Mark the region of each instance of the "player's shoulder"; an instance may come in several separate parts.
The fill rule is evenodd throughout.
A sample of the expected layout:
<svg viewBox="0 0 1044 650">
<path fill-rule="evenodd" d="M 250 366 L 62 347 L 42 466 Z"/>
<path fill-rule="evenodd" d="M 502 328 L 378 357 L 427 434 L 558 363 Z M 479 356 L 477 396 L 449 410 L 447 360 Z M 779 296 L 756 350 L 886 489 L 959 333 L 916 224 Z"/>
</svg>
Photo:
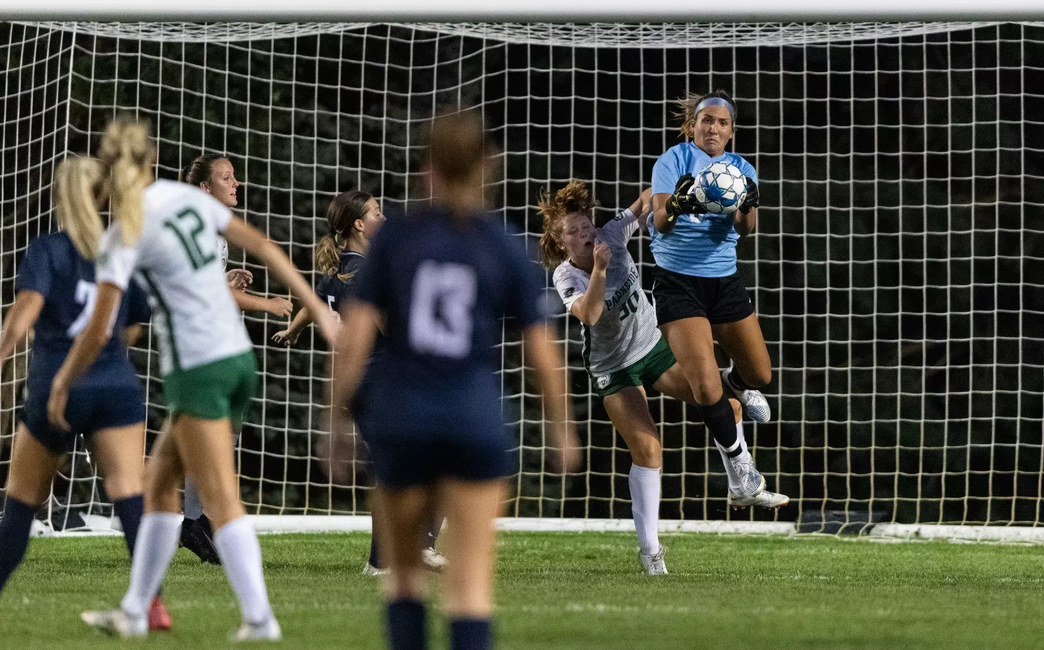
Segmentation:
<svg viewBox="0 0 1044 650">
<path fill-rule="evenodd" d="M 739 168 L 745 175 L 753 176 L 752 172 L 754 172 L 754 166 L 740 154 L 732 152 L 725 152 L 725 160 Z"/>
<path fill-rule="evenodd" d="M 27 251 L 27 257 L 49 256 L 54 256 L 58 257 L 67 256 L 71 251 L 75 253 L 76 249 L 67 233 L 63 231 L 52 233 L 39 236 L 30 241 Z"/>
<path fill-rule="evenodd" d="M 558 285 L 564 283 L 568 283 L 577 279 L 583 279 L 584 272 L 579 269 L 566 260 L 559 264 L 554 270 L 552 275 L 554 284 Z"/>
<path fill-rule="evenodd" d="M 343 282 L 349 282 L 361 268 L 365 262 L 365 258 L 362 254 L 352 251 L 345 251 L 340 254 L 338 273 L 338 277 Z"/>
<path fill-rule="evenodd" d="M 214 197 L 197 187 L 189 184 L 165 179 L 157 179 L 145 189 L 144 200 L 147 211 L 158 210 L 168 207 L 174 207 L 174 204 L 185 204 L 208 208 L 223 208 L 224 206 Z"/>
</svg>

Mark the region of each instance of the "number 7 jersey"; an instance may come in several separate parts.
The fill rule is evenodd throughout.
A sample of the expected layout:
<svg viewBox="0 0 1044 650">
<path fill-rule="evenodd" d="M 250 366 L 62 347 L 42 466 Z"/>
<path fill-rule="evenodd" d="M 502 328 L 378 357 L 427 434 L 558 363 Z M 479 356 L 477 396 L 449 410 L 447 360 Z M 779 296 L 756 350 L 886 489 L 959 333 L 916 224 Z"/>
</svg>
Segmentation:
<svg viewBox="0 0 1044 650">
<path fill-rule="evenodd" d="M 138 273 L 149 290 L 161 351 L 161 372 L 164 376 L 238 355 L 251 349 L 251 343 L 227 284 L 218 249 L 218 234 L 227 227 L 232 215 L 228 208 L 200 189 L 187 184 L 158 179 L 144 191 L 144 219 L 142 235 L 135 246 L 124 246 L 119 223 L 114 223 L 102 237 L 96 267 L 97 283 L 109 282 L 126 290 L 132 274 Z"/>
<path fill-rule="evenodd" d="M 623 369 L 637 362 L 649 353 L 661 338 L 656 319 L 655 312 L 641 286 L 639 271 L 627 248 L 627 243 L 638 227 L 637 217 L 629 210 L 625 210 L 604 226 L 598 229 L 598 238 L 609 245 L 612 255 L 606 274 L 604 311 L 594 326 L 583 325 L 584 348 L 583 357 L 588 370 L 593 375 L 606 375 Z M 567 260 L 554 269 L 553 282 L 567 310 L 587 291 L 591 276 Z"/>
</svg>

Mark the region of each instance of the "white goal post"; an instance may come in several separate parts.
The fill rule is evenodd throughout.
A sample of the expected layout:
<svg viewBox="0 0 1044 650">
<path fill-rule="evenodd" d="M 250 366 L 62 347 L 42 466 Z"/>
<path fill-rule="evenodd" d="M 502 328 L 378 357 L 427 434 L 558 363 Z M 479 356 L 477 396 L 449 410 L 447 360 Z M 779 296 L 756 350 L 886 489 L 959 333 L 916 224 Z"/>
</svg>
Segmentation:
<svg viewBox="0 0 1044 650">
<path fill-rule="evenodd" d="M 120 16 L 152 21 L 187 16 L 227 20 L 297 16 L 367 22 L 317 23 L 12 22 L 0 24 L 0 53 L 5 61 L 0 150 L 0 307 L 9 308 L 19 263 L 31 238 L 55 228 L 50 192 L 52 171 L 67 154 L 94 150 L 106 122 L 121 111 L 150 119 L 159 143 L 159 175 L 168 178 L 203 151 L 227 154 L 236 168 L 244 217 L 282 246 L 311 278 L 313 246 L 325 230 L 325 206 L 338 191 L 371 191 L 393 215 L 419 191 L 418 128 L 440 106 L 479 106 L 502 153 L 502 176 L 490 189 L 499 214 L 533 245 L 539 235 L 536 194 L 576 176 L 591 183 L 604 221 L 647 186 L 656 157 L 678 141 L 671 99 L 723 87 L 736 98 L 739 110 L 734 147 L 758 168 L 763 199 L 757 233 L 738 246 L 740 266 L 767 339 L 775 374 L 766 392 L 775 418 L 768 425 L 745 424 L 757 463 L 770 483 L 793 498 L 781 513 L 729 512 L 721 462 L 694 410 L 658 396 L 649 401 L 665 447 L 661 517 L 678 531 L 700 526 L 826 532 L 863 532 L 884 526 L 1040 527 L 1044 479 L 1041 418 L 1044 413 L 1044 170 L 1034 160 L 1044 148 L 1044 23 L 997 21 L 1042 18 L 1037 2 L 946 3 L 947 17 L 982 22 L 851 22 L 942 17 L 936 3 L 744 3 L 741 15 L 701 12 L 702 23 L 669 23 L 679 9 L 661 2 L 584 4 L 535 3 L 511 11 L 461 1 L 423 9 L 395 0 L 357 11 L 345 3 L 223 3 L 219 14 L 197 4 L 66 3 L 46 0 L 5 12 L 6 18 L 107 20 Z M 327 351 L 311 330 L 288 352 L 267 342 L 286 323 L 265 315 L 247 314 L 262 381 L 238 451 L 243 501 L 264 527 L 290 529 L 304 516 L 311 526 L 335 528 L 367 512 L 365 475 L 348 487 L 331 486 L 318 470 L 315 446 L 326 382 Z M 539 403 L 514 338 L 501 349 L 506 418 L 520 446 L 508 515 L 546 527 L 609 528 L 630 517 L 627 453 L 592 391 L 582 367 L 579 330 L 549 289 L 547 298 L 565 346 L 585 460 L 582 472 L 565 478 L 545 470 L 546 447 Z M 48 501 L 45 530 L 90 529 L 111 513 L 85 452 L 79 448 Z M 5 481 L 28 353 L 26 345 L 0 376 L 0 481 Z M 133 353 L 150 391 L 149 431 L 155 433 L 163 415 L 156 361 L 149 346 Z M 253 262 L 234 250 L 229 264 L 252 269 L 260 292 L 282 293 Z M 652 259 L 644 239 L 631 247 L 649 290 Z M 542 22 L 369 22 L 408 15 L 422 21 L 443 18 Z"/>
</svg>

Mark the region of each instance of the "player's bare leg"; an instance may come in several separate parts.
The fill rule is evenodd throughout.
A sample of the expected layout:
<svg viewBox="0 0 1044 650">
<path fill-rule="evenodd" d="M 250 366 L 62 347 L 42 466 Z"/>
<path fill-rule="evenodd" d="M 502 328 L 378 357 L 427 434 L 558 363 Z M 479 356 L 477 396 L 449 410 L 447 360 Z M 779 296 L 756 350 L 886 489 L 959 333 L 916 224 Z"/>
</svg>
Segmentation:
<svg viewBox="0 0 1044 650">
<path fill-rule="evenodd" d="M 144 495 L 144 514 L 139 530 L 132 561 L 130 585 L 118 609 L 106 611 L 85 611 L 80 616 L 85 623 L 108 633 L 124 637 L 143 637 L 148 631 L 148 614 L 170 561 L 176 549 L 180 526 L 180 501 L 178 490 L 184 476 L 183 466 L 173 436 L 165 431 L 157 440 L 145 468 Z"/>
<path fill-rule="evenodd" d="M 447 567 L 443 575 L 444 585 L 443 607 L 450 620 L 451 648 L 466 647 L 489 647 L 491 636 L 491 618 L 493 609 L 494 563 L 496 548 L 495 518 L 501 512 L 504 483 L 500 480 L 473 482 L 447 479 L 440 482 L 440 501 L 447 518 L 446 547 Z"/>
<path fill-rule="evenodd" d="M 664 561 L 664 549 L 659 541 L 658 532 L 660 493 L 660 471 L 662 464 L 662 449 L 655 424 L 649 411 L 646 393 L 642 387 L 628 387 L 603 398 L 603 404 L 614 426 L 620 433 L 632 457 L 632 465 L 629 472 L 629 486 L 631 494 L 632 511 L 640 548 L 639 556 L 643 567 L 649 575 L 663 575 L 668 573 Z"/>
<path fill-rule="evenodd" d="M 243 622 L 234 640 L 276 640 L 281 638 L 281 631 L 271 609 L 263 574 L 260 548 L 253 526 L 245 517 L 245 511 L 240 500 L 233 456 L 232 427 L 229 419 L 208 419 L 182 414 L 172 426 L 172 433 L 187 473 L 198 487 L 203 503 L 214 528 L 214 542 L 231 586 L 239 601 Z"/>
<path fill-rule="evenodd" d="M 771 362 L 757 316 L 753 314 L 737 322 L 712 325 L 713 335 L 733 362 L 733 367 L 722 370 L 722 384 L 741 402 L 745 414 L 754 421 L 760 423 L 768 422 L 771 417 L 771 410 L 767 400 L 760 390 L 771 381 Z"/>
<path fill-rule="evenodd" d="M 381 547 L 390 571 L 385 578 L 387 629 L 390 648 L 427 648 L 427 614 L 425 602 L 425 571 L 421 556 L 422 541 L 426 532 L 426 525 L 436 490 L 430 487 L 417 487 L 393 490 L 377 486 L 374 507 L 382 514 L 378 519 Z"/>
<path fill-rule="evenodd" d="M 0 520 L 0 591 L 23 558 L 28 545 L 32 524 L 36 511 L 48 496 L 52 480 L 64 459 L 64 455 L 52 453 L 30 434 L 24 424 L 20 424 L 15 435 L 11 458 L 4 515 Z"/>
</svg>

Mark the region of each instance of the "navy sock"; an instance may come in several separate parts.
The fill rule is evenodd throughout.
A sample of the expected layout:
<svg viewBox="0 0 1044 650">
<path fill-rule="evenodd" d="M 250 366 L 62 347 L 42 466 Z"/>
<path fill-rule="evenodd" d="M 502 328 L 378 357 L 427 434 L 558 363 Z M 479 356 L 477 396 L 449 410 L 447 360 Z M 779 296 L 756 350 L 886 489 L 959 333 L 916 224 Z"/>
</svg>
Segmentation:
<svg viewBox="0 0 1044 650">
<path fill-rule="evenodd" d="M 731 451 L 737 442 L 737 435 L 734 411 L 728 399 L 723 396 L 718 402 L 712 405 L 698 405 L 699 410 L 713 439 L 725 450 Z"/>
<path fill-rule="evenodd" d="M 9 577 L 21 562 L 27 548 L 32 524 L 37 508 L 11 497 L 7 497 L 3 515 L 0 519 L 0 590 L 1 592 Z"/>
<path fill-rule="evenodd" d="M 727 376 L 727 381 L 732 387 L 738 391 L 754 390 L 755 388 L 751 386 L 744 381 L 735 367 L 733 367 L 731 371 Z"/>
<path fill-rule="evenodd" d="M 387 604 L 387 620 L 389 643 L 391 650 L 427 650 L 427 632 L 426 609 L 424 603 L 411 599 L 400 599 Z"/>
<path fill-rule="evenodd" d="M 450 621 L 450 650 L 488 650 L 491 646 L 491 623 L 489 619 L 455 619 Z"/>
<path fill-rule="evenodd" d="M 143 514 L 144 502 L 141 494 L 114 501 L 113 506 L 114 513 L 120 520 L 129 554 L 133 557 L 137 534 Z"/>
<path fill-rule="evenodd" d="M 377 568 L 385 568 L 380 564 L 381 560 L 379 550 L 379 530 L 378 521 L 379 517 L 378 508 L 376 508 L 371 499 L 371 516 L 372 528 L 369 561 L 370 565 Z"/>
</svg>

